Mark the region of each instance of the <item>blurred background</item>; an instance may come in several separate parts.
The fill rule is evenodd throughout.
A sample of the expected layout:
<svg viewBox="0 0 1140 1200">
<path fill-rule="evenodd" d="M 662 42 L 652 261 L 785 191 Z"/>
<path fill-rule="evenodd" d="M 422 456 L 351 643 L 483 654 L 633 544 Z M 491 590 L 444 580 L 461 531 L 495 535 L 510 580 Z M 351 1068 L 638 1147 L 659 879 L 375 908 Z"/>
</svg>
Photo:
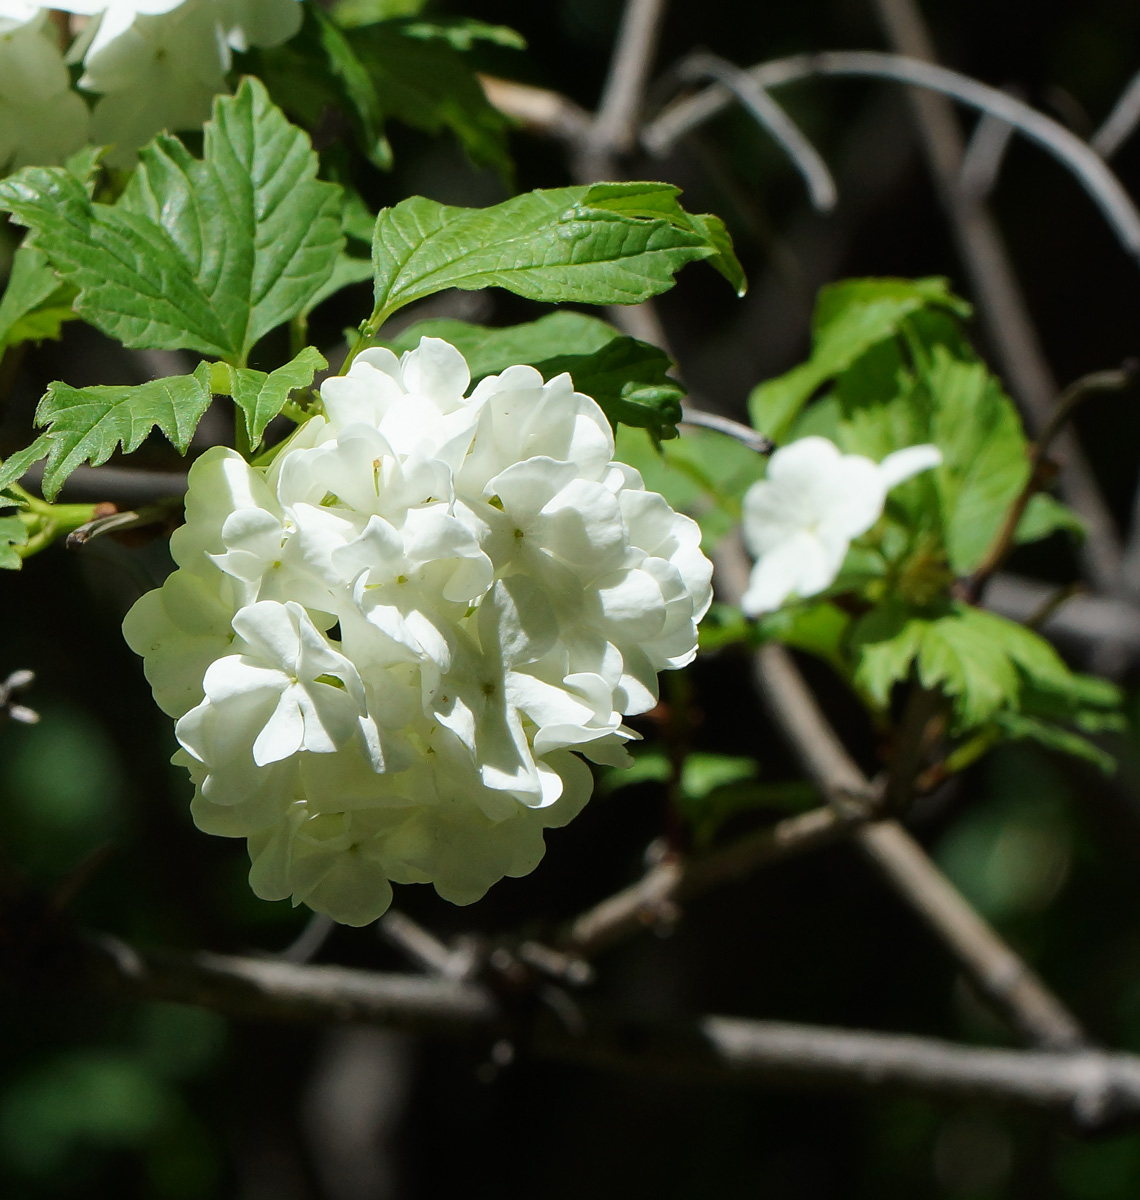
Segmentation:
<svg viewBox="0 0 1140 1200">
<path fill-rule="evenodd" d="M 1140 1131 L 1079 1141 L 1043 1118 L 962 1104 L 662 1084 L 525 1061 L 496 1065 L 490 1045 L 429 1042 L 379 1030 L 306 1028 L 231 1022 L 204 1010 L 0 990 L 0 1194 L 7 1199 L 424 1200 L 450 1194 L 799 1200 L 944 1197 L 960 1200 L 1130 1200 L 1140 1194 Z M 78 921 L 148 945 L 260 954 L 283 952 L 305 929 L 310 915 L 251 895 L 243 844 L 200 835 L 190 824 L 186 775 L 167 762 L 176 744 L 117 628 L 128 605 L 170 569 L 163 541 L 129 545 L 102 537 L 77 553 L 56 548 L 1 578 L 0 670 L 33 669 L 39 725 L 0 727 L 0 844 L 32 885 L 48 892 L 102 846 L 109 856 L 73 904 Z M 733 108 L 660 160 L 631 157 L 626 174 L 680 183 L 687 208 L 725 217 L 753 285 L 742 302 L 706 267 L 688 269 L 659 309 L 688 384 L 708 407 L 742 418 L 748 389 L 804 357 L 816 289 L 845 275 L 945 275 L 968 297 L 970 288 L 928 176 L 902 89 L 870 80 L 811 80 L 778 93 L 835 171 L 841 200 L 834 214 L 814 214 L 789 163 L 745 114 Z M 668 939 L 647 934 L 600 957 L 595 995 L 644 1014 L 722 1013 L 1008 1044 L 1008 1036 L 961 980 L 953 961 L 848 845 L 779 865 L 694 904 Z M 1024 748 L 994 754 L 914 814 L 913 828 L 961 890 L 1034 965 L 1103 1044 L 1140 1053 L 1140 750 L 1121 737 L 1116 777 Z M 990 199 L 1054 374 L 1062 383 L 1140 353 L 1140 277 L 1076 182 L 1036 148 L 1014 140 Z M 923 8 L 943 62 L 994 86 L 1011 88 L 1085 137 L 1098 127 L 1140 64 L 1140 6 L 1112 0 L 926 0 Z M 437 934 L 543 932 L 631 880 L 667 819 L 662 786 L 650 782 L 600 792 L 571 827 L 549 833 L 547 858 L 530 878 L 503 881 L 475 906 L 454 909 L 422 886 L 399 889 L 396 905 Z M 813 49 L 888 48 L 871 0 L 809 0 L 768 6 L 674 0 L 662 33 L 659 72 L 700 46 L 742 65 Z M 482 71 L 558 90 L 592 110 L 602 87 L 622 7 L 613 0 L 440 0 L 427 14 L 461 14 L 515 27 L 529 42 L 525 54 L 486 44 L 472 51 Z M 805 789 L 782 787 L 797 774 L 749 691 L 747 662 L 727 652 L 701 661 L 665 697 L 684 712 L 698 751 L 752 757 L 771 801 L 725 822 L 725 838 L 815 802 Z M 472 167 L 455 141 L 392 125 L 394 169 L 354 180 L 372 209 L 414 193 L 469 206 L 571 181 L 562 146 L 518 131 L 510 136 L 517 180 Z M 176 358 L 129 354 L 76 324 L 26 356 L 0 435 L 4 453 L 26 443 L 31 411 L 46 382 L 133 382 L 184 368 Z M 1080 436 L 1122 531 L 1127 532 L 1140 463 L 1140 406 L 1129 392 L 1089 401 L 1077 418 Z M 408 966 L 372 929 L 334 931 L 317 959 L 389 971 Z M 872 733 L 824 668 L 809 675 L 860 760 L 875 762 Z M 312 326 L 328 349 L 368 312 L 367 286 L 319 309 Z M 1016 569 L 1062 585 L 1076 577 L 1073 550 L 1059 537 L 1013 561 Z M 453 314 L 495 325 L 539 315 L 522 300 L 489 292 L 463 298 Z M 1122 147 L 1112 164 L 1132 196 L 1140 196 L 1140 136 Z M 155 442 L 139 465 L 179 471 L 175 453 Z M 1134 690 L 1135 672 L 1125 648 L 1112 664 Z M 1077 665 L 1089 665 L 1088 642 L 1061 646 Z M 196 444 L 226 435 L 220 413 Z M 641 722 L 650 751 L 663 735 L 654 721 Z"/>
</svg>

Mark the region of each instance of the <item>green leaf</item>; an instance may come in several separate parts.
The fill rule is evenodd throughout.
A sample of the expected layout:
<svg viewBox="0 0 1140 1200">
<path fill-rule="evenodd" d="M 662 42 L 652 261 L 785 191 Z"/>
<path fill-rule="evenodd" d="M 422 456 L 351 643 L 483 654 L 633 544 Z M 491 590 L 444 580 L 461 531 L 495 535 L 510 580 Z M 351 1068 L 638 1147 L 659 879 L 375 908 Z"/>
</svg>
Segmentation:
<svg viewBox="0 0 1140 1200">
<path fill-rule="evenodd" d="M 1005 737 L 1010 740 L 1030 740 L 1047 749 L 1083 759 L 1107 775 L 1113 774 L 1117 767 L 1116 758 L 1079 734 L 1034 717 L 1012 712 L 998 713 L 995 720 Z"/>
<path fill-rule="evenodd" d="M 434 27 L 388 23 L 350 30 L 347 36 L 355 54 L 364 65 L 381 109 L 388 116 L 435 137 L 446 130 L 454 135 L 474 166 L 494 168 L 506 181 L 513 177 L 513 165 L 507 145 L 508 118 L 490 103 L 474 71 L 459 47 L 446 40 L 415 35 Z"/>
<path fill-rule="evenodd" d="M 821 290 L 813 318 L 813 346 L 810 361 L 777 378 L 758 385 L 749 398 L 749 409 L 754 428 L 781 442 L 804 404 L 822 385 L 842 373 L 878 343 L 897 335 L 908 318 L 929 306 L 966 316 L 970 309 L 949 291 L 946 280 L 937 277 L 912 281 L 900 279 L 857 279 L 834 284 Z"/>
<path fill-rule="evenodd" d="M 673 767 L 663 750 L 654 747 L 645 749 L 634 755 L 632 763 L 625 767 L 606 768 L 600 774 L 598 784 L 599 794 L 609 794 L 622 789 L 644 783 L 667 784 L 672 777 Z"/>
<path fill-rule="evenodd" d="M 806 606 L 787 606 L 763 617 L 758 624 L 758 634 L 765 639 L 776 639 L 786 645 L 812 654 L 831 664 L 840 673 L 846 673 L 846 639 L 852 624 L 851 616 L 833 604 L 825 603 Z"/>
<path fill-rule="evenodd" d="M 74 468 L 86 462 L 96 466 L 106 461 L 120 444 L 125 452 L 135 451 L 156 425 L 181 453 L 185 453 L 196 426 L 211 402 L 210 365 L 204 362 L 190 375 L 165 378 L 134 386 L 93 386 L 77 389 L 58 381 L 50 384 L 36 411 L 36 423 L 49 426 L 47 448 L 49 452 L 43 482 L 43 494 L 51 501 Z M 13 462 L 11 458 L 5 465 L 5 473 Z M 0 472 L 0 486 L 4 486 L 3 472 Z M 43 446 L 42 436 L 35 446 Z"/>
<path fill-rule="evenodd" d="M 997 534 L 1012 503 L 1027 483 L 1030 471 L 1025 437 L 1015 407 L 982 364 L 953 360 L 943 348 L 936 346 L 927 380 L 934 402 L 932 426 L 933 439 L 943 452 L 943 465 L 935 470 L 948 558 L 953 571 L 961 577 L 968 574 L 981 562 Z"/>
<path fill-rule="evenodd" d="M 685 757 L 681 773 L 681 788 L 689 798 L 699 801 L 704 799 L 715 789 L 731 784 L 753 779 L 758 775 L 759 766 L 754 758 L 730 756 L 701 752 L 692 752 Z"/>
<path fill-rule="evenodd" d="M 16 251 L 3 295 L 0 299 L 0 349 L 27 341 L 59 338 L 61 323 L 75 317 L 72 306 L 75 295 L 74 289 L 62 283 L 43 252 L 23 244 Z"/>
<path fill-rule="evenodd" d="M 417 196 L 379 213 L 373 241 L 373 260 L 376 276 L 376 304 L 373 326 L 407 303 L 450 287 L 468 290 L 497 286 L 536 301 L 606 304 L 640 302 L 671 287 L 674 274 L 686 263 L 722 253 L 676 201 L 678 189 L 666 184 L 632 183 L 536 190 L 483 210 L 451 207 Z"/>
<path fill-rule="evenodd" d="M 30 446 L 8 457 L 0 466 L 0 492 L 18 481 L 31 466 L 47 457 L 51 449 L 52 439 L 50 435 L 45 433 L 40 435 Z"/>
<path fill-rule="evenodd" d="M 332 9 L 332 16 L 343 29 L 418 15 L 427 4 L 427 0 L 338 0 Z"/>
<path fill-rule="evenodd" d="M 954 699 L 954 707 L 963 727 L 967 728 L 983 724 L 1000 709 L 1016 702 L 1020 687 L 1018 675 L 1002 647 L 976 623 L 962 619 L 957 614 L 927 623 L 924 630 L 917 658 L 918 678 L 925 688 L 938 688 Z"/>
<path fill-rule="evenodd" d="M 577 391 L 593 396 L 614 428 L 620 423 L 635 428 L 645 428 L 656 441 L 678 437 L 677 426 L 682 414 L 681 402 L 686 389 L 668 375 L 674 363 L 658 348 L 625 336 L 615 336 L 607 345 L 591 353 L 559 355 L 534 364 L 546 380 L 568 371 Z"/>
<path fill-rule="evenodd" d="M 392 161 L 391 149 L 383 132 L 384 108 L 369 69 L 360 59 L 350 41 L 318 4 L 307 4 L 305 10 L 306 34 L 315 34 L 317 44 L 324 55 L 330 72 L 341 88 L 348 103 L 346 107 L 358 124 L 358 141 L 367 158 L 380 169 L 390 168 Z"/>
<path fill-rule="evenodd" d="M 82 185 L 63 168 L 28 168 L 0 183 L 0 205 L 33 230 L 34 243 L 78 292 L 76 311 L 126 346 L 195 350 L 240 364 L 263 334 L 299 313 L 330 276 L 343 243 L 339 226 L 340 188 L 316 180 L 317 158 L 303 132 L 289 125 L 258 80 L 246 79 L 235 96 L 218 98 L 206 130 L 204 159 L 195 160 L 178 140 L 162 134 L 141 151 L 139 167 L 116 206 L 92 203 Z"/>
<path fill-rule="evenodd" d="M 327 361 L 314 347 L 307 347 L 290 362 L 268 374 L 247 368 L 224 367 L 229 376 L 228 393 L 242 412 L 250 447 L 256 449 L 269 422 L 282 412 L 292 390 L 310 387 L 316 372 L 327 367 Z"/>
<path fill-rule="evenodd" d="M 499 372 L 508 366 L 521 363 L 533 365 L 559 355 L 589 355 L 603 348 L 620 335 L 614 327 L 598 318 L 567 310 L 559 310 L 532 322 L 498 328 L 478 325 L 451 318 L 430 319 L 413 324 L 396 338 L 382 343 L 398 354 L 415 348 L 423 336 L 441 337 L 459 349 L 467 361 L 474 381 Z"/>
<path fill-rule="evenodd" d="M 1048 493 L 1039 492 L 1032 496 L 1018 524 L 1015 540 L 1019 545 L 1039 540 L 1061 531 L 1069 533 L 1079 540 L 1083 540 L 1086 530 L 1084 523 L 1074 511 Z"/>
<path fill-rule="evenodd" d="M 888 605 L 872 610 L 856 623 L 851 632 L 851 646 L 855 656 L 854 684 L 878 707 L 884 709 L 888 706 L 893 686 L 907 678 L 925 636 L 929 622 L 913 616 L 900 606 Z"/>
<path fill-rule="evenodd" d="M 28 530 L 24 522 L 17 516 L 0 517 L 0 569 L 20 570 L 24 561 L 16 548 L 26 546 L 28 541 Z"/>
</svg>

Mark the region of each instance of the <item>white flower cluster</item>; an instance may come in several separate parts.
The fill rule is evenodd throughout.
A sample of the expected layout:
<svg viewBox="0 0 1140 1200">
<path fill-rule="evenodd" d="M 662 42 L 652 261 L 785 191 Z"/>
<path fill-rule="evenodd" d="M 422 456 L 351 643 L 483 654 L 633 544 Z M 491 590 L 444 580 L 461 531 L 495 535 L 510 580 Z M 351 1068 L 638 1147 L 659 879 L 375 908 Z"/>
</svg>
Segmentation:
<svg viewBox="0 0 1140 1200">
<path fill-rule="evenodd" d="M 82 99 L 71 90 L 69 74 L 60 51 L 58 37 L 47 11 L 35 7 L 15 13 L 15 5 L 8 0 L 0 0 L 0 173 L 29 164 L 58 162 L 87 142 L 90 115 Z"/>
<path fill-rule="evenodd" d="M 219 446 L 191 467 L 185 522 L 171 544 L 179 569 L 131 610 L 123 627 L 164 710 L 176 717 L 181 760 L 196 783 L 193 817 L 206 832 L 248 837 L 252 887 L 263 898 L 293 898 L 348 924 L 366 923 L 385 911 L 395 882 L 432 882 L 443 898 L 472 902 L 499 878 L 531 872 L 543 854 L 543 828 L 564 824 L 591 794 L 591 773 L 579 756 L 605 763 L 625 762 L 623 715 L 644 712 L 656 703 L 658 670 L 683 666 L 695 656 L 697 622 L 710 604 L 711 566 L 699 549 L 699 531 L 614 457 L 613 435 L 601 410 L 563 374 L 545 383 L 534 368 L 519 365 L 484 380 L 467 396 L 470 374 L 460 353 L 444 341 L 426 338 L 400 360 L 382 348 L 359 354 L 347 376 L 326 381 L 321 390 L 325 412 L 301 426 L 268 468 L 252 468 L 237 454 Z"/>
<path fill-rule="evenodd" d="M 29 162 L 55 163 L 90 139 L 112 147 L 106 158 L 112 165 L 130 166 L 137 149 L 163 128 L 174 131 L 199 127 L 209 115 L 213 96 L 228 90 L 226 80 L 234 50 L 279 45 L 300 29 L 302 10 L 297 0 L 53 0 L 50 8 L 89 18 L 65 55 L 67 61 L 84 63 L 78 87 L 100 95 L 89 120 L 84 102 L 68 88 L 68 73 L 54 25 L 46 24 L 49 9 L 29 0 L 0 0 L 0 171 Z M 25 75 L 36 77 L 32 87 L 20 90 L 25 107 L 34 106 L 35 112 L 8 111 L 8 94 Z M 35 59 L 19 63 L 17 55 L 26 54 L 32 32 L 39 35 L 43 44 L 35 43 Z M 21 142 L 5 157 L 5 134 Z"/>
<path fill-rule="evenodd" d="M 770 457 L 766 478 L 752 485 L 743 498 L 743 532 L 745 543 L 756 562 L 741 605 L 745 614 L 754 617 L 781 607 L 791 596 L 810 597 L 828 588 L 839 575 L 851 541 L 869 530 L 882 514 L 888 490 L 912 476 L 942 463 L 940 449 L 928 443 L 895 451 L 878 464 L 859 454 L 844 455 L 829 439 L 811 435 L 781 448 Z"/>
</svg>

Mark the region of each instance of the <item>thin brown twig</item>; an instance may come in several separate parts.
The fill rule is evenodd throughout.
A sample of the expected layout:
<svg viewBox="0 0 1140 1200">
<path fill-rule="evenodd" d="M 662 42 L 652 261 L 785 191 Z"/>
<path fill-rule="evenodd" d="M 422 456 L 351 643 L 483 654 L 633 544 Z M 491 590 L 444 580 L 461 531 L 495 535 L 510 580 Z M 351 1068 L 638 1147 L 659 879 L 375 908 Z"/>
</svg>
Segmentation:
<svg viewBox="0 0 1140 1200">
<path fill-rule="evenodd" d="M 841 812 L 830 805 L 793 816 L 700 857 L 686 860 L 671 858 L 650 868 L 641 879 L 573 919 L 562 934 L 562 943 L 581 956 L 590 957 L 637 932 L 666 923 L 675 915 L 675 907 L 686 903 L 715 888 L 748 876 L 761 867 L 838 842 L 860 820 L 868 819 L 871 813 Z"/>
<path fill-rule="evenodd" d="M 585 160 L 577 172 L 592 178 L 602 178 L 611 174 L 607 164 L 615 157 L 627 153 L 634 147 L 645 91 L 666 9 L 666 0 L 627 0 L 600 102 L 583 148 Z"/>
<path fill-rule="evenodd" d="M 1061 393 L 1050 417 L 1036 442 L 1029 449 L 1029 474 L 1023 487 L 1006 514 L 1002 524 L 981 562 L 963 586 L 964 597 L 974 604 L 984 583 L 1005 560 L 1015 543 L 1017 532 L 1031 499 L 1051 481 L 1053 467 L 1046 456 L 1052 442 L 1058 438 L 1078 406 L 1094 394 L 1123 390 L 1133 383 L 1136 373 L 1133 367 L 1127 366 L 1121 369 L 1094 372 L 1073 382 Z"/>
<path fill-rule="evenodd" d="M 756 81 L 750 74 L 718 56 L 705 52 L 698 52 L 686 58 L 679 69 L 680 77 L 689 83 L 711 78 L 731 91 L 759 124 L 787 155 L 805 182 L 812 205 L 818 212 L 831 212 L 838 200 L 836 184 L 826 164 L 814 147 L 786 113 Z"/>
</svg>

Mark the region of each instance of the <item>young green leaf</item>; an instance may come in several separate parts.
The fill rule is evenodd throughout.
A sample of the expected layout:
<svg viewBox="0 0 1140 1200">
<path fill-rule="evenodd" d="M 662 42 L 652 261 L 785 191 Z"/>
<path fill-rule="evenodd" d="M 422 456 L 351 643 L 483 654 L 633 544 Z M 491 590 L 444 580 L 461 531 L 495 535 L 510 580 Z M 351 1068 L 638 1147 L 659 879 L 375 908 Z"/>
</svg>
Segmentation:
<svg viewBox="0 0 1140 1200">
<path fill-rule="evenodd" d="M 229 375 L 227 391 L 242 412 L 250 448 L 256 448 L 260 443 L 266 427 L 272 419 L 279 415 L 293 390 L 310 387 L 316 372 L 328 367 L 325 358 L 313 347 L 307 347 L 290 362 L 268 374 L 247 368 L 222 367 Z"/>
<path fill-rule="evenodd" d="M 219 97 L 205 132 L 204 159 L 195 160 L 178 140 L 162 134 L 141 152 L 139 167 L 116 206 L 92 203 L 81 183 L 63 168 L 29 168 L 0 183 L 0 205 L 33 230 L 34 244 L 77 291 L 76 311 L 128 347 L 194 349 L 240 365 L 263 334 L 299 313 L 330 276 L 343 245 L 339 224 L 340 188 L 316 179 L 317 159 L 302 131 L 290 126 L 257 80 L 246 79 L 234 97 Z"/>
<path fill-rule="evenodd" d="M 472 290 L 495 285 L 530 299 L 552 302 L 572 301 L 593 304 L 638 303 L 671 287 L 675 273 L 686 263 L 706 258 L 723 259 L 724 250 L 675 201 L 679 190 L 667 184 L 632 183 L 536 190 L 483 210 L 451 207 L 417 196 L 379 213 L 372 243 L 377 295 L 372 327 L 409 302 L 451 287 Z"/>
<path fill-rule="evenodd" d="M 1002 708 L 1015 705 L 1019 690 L 1019 678 L 1011 661 L 997 642 L 976 624 L 956 616 L 949 616 L 927 623 L 916 659 L 919 681 L 927 688 L 938 688 L 953 699 L 955 710 L 963 727 L 969 728 L 982 724 Z"/>
<path fill-rule="evenodd" d="M 1030 471 L 1026 442 L 1017 412 L 996 379 L 978 362 L 969 363 L 952 359 L 942 347 L 934 347 L 932 366 L 925 378 L 933 399 L 932 439 L 943 452 L 943 465 L 935 472 L 948 557 L 954 573 L 964 577 L 981 562 L 1001 526 L 1010 507 L 1027 482 Z"/>
<path fill-rule="evenodd" d="M 0 301 L 0 349 L 25 342 L 59 338 L 61 323 L 75 317 L 72 306 L 75 295 L 74 288 L 62 283 L 43 253 L 26 244 L 16 250 L 6 287 Z"/>
<path fill-rule="evenodd" d="M 53 382 L 37 408 L 36 423 L 50 428 L 24 455 L 38 449 L 40 458 L 46 450 L 48 460 L 43 479 L 43 494 L 51 501 L 74 468 L 86 462 L 96 465 L 103 464 L 120 444 L 127 453 L 136 449 L 156 425 L 181 453 L 185 453 L 196 426 L 212 400 L 209 363 L 203 363 L 190 375 L 159 379 L 135 386 L 93 386 L 77 389 L 60 382 Z M 0 473 L 0 486 L 7 485 L 6 473 L 21 456 L 13 456 Z"/>
<path fill-rule="evenodd" d="M 899 279 L 855 279 L 822 288 L 813 317 L 813 348 L 809 361 L 775 379 L 764 382 L 754 389 L 748 403 L 753 426 L 777 441 L 782 441 L 795 418 L 814 391 L 846 370 L 878 343 L 896 336 L 907 319 L 929 307 L 966 316 L 970 308 L 951 294 L 944 279 L 934 277 L 912 281 Z"/>
</svg>

